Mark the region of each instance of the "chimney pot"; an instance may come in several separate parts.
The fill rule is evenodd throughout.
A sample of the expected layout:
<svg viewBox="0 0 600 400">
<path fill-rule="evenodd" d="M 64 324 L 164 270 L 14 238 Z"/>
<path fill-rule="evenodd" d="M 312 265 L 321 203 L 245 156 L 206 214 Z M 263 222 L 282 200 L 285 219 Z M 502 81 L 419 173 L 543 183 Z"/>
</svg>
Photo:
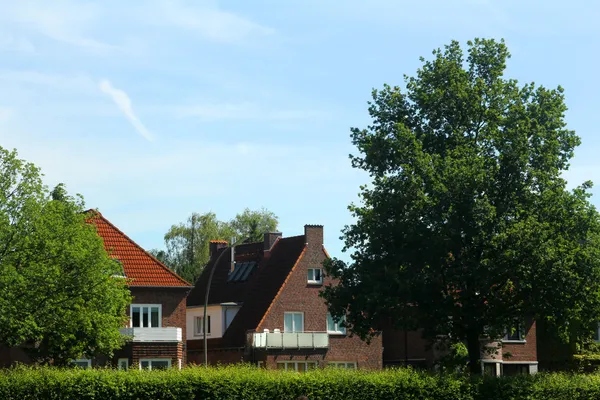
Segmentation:
<svg viewBox="0 0 600 400">
<path fill-rule="evenodd" d="M 216 255 L 218 251 L 228 246 L 228 243 L 224 240 L 211 240 L 209 243 L 209 258 L 211 259 Z"/>
<path fill-rule="evenodd" d="M 304 226 L 305 236 L 306 243 L 310 245 L 321 245 L 324 243 L 323 236 L 323 225 L 314 225 L 308 224 Z"/>
<path fill-rule="evenodd" d="M 282 237 L 282 233 L 280 232 L 268 232 L 264 234 L 264 251 L 270 251 L 274 244 L 277 239 Z"/>
</svg>

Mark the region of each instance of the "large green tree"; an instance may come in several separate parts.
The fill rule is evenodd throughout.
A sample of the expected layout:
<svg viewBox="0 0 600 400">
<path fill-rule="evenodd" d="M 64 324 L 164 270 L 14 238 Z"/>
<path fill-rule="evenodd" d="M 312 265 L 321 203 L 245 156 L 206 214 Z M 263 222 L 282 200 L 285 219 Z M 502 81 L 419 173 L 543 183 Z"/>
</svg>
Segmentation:
<svg viewBox="0 0 600 400">
<path fill-rule="evenodd" d="M 225 240 L 230 241 L 233 237 L 251 242 L 262 240 L 264 232 L 274 232 L 277 228 L 278 220 L 275 214 L 265 209 L 253 210 L 246 208 L 243 212 L 238 214 L 231 220 L 226 222 L 218 220 L 215 213 L 209 212 L 204 214 L 194 213 L 188 218 L 186 222 L 171 226 L 164 238 L 167 251 L 152 249 L 151 253 L 185 279 L 194 283 L 209 260 L 209 241 L 214 240 Z"/>
<path fill-rule="evenodd" d="M 326 271 L 340 282 L 325 289 L 323 295 L 336 316 L 347 313 L 347 325 L 365 339 L 390 322 L 398 329 L 424 329 L 424 335 L 432 340 L 441 337 L 467 344 L 472 371 L 478 371 L 482 337 L 497 338 L 528 316 L 550 322 L 564 338 L 590 333 L 600 314 L 600 228 L 598 212 L 589 204 L 589 182 L 570 192 L 562 175 L 581 140 L 566 125 L 564 117 L 566 109 L 562 88 L 548 89 L 531 83 L 523 85 L 503 77 L 509 53 L 503 41 L 478 40 L 469 43 L 465 53 L 456 41 L 433 52 L 433 60 L 423 59 L 415 77 L 405 76 L 406 89 L 385 85 L 382 90 L 373 90 L 369 111 L 373 123 L 365 129 L 352 129 L 352 141 L 360 153 L 351 157 L 352 165 L 369 173 L 373 181 L 360 189 L 361 203 L 349 206 L 357 222 L 344 229 L 345 249 L 353 249 L 350 264 L 334 259 L 326 264 Z"/>
<path fill-rule="evenodd" d="M 93 225 L 87 223 L 82 199 L 69 196 L 61 184 L 51 192 L 43 185 L 40 171 L 32 164 L 19 159 L 16 152 L 0 148 L 0 344 L 7 346 L 22 346 L 36 361 L 63 364 L 82 356 L 109 355 L 124 342 L 119 330 L 126 320 L 125 310 L 130 298 L 129 292 L 123 279 L 112 277 L 120 272 L 120 266 L 108 256 Z"/>
</svg>

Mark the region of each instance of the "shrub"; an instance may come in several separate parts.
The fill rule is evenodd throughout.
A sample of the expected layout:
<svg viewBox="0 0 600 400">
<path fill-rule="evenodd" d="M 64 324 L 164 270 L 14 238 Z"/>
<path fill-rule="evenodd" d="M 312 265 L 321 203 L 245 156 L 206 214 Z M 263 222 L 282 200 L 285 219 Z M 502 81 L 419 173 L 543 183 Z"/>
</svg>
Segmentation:
<svg viewBox="0 0 600 400">
<path fill-rule="evenodd" d="M 394 369 L 374 372 L 331 369 L 309 371 L 304 374 L 282 371 L 260 369 L 248 366 L 228 366 L 215 368 L 192 367 L 183 370 L 149 371 L 121 371 L 105 369 L 87 370 L 48 368 L 16 368 L 0 371 L 0 399 L 7 400 L 52 399 L 212 399 L 295 399 L 303 394 L 310 399 L 419 399 L 426 400 L 543 399 L 572 400 L 600 398 L 600 375 L 550 374 L 500 378 L 487 377 L 471 379 L 455 375 L 433 375 L 408 369 Z"/>
</svg>

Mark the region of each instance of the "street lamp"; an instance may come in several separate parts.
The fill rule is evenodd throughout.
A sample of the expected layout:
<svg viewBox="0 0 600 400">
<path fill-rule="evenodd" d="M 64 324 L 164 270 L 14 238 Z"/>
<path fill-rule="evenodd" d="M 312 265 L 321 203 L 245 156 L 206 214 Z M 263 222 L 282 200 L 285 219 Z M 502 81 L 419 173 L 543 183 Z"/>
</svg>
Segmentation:
<svg viewBox="0 0 600 400">
<path fill-rule="evenodd" d="M 218 265 L 221 258 L 227 251 L 222 251 L 213 264 L 210 272 L 205 294 L 204 308 L 203 315 L 203 325 L 204 347 L 204 364 L 206 368 L 208 366 L 207 347 L 207 309 L 211 284 L 216 267 Z M 232 249 L 240 243 L 246 239 L 242 240 L 239 240 L 234 243 L 234 240 L 232 240 L 231 249 Z M 235 261 L 232 253 L 232 263 Z"/>
</svg>

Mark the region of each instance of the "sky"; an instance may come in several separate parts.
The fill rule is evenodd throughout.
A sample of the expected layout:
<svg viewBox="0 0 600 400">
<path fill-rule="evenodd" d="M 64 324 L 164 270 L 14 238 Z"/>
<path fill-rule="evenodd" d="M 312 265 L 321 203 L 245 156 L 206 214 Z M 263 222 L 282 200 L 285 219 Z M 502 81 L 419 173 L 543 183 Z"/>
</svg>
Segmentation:
<svg viewBox="0 0 600 400">
<path fill-rule="evenodd" d="M 550 87 L 564 86 L 568 108 L 567 123 L 583 139 L 566 177 L 572 187 L 586 180 L 597 180 L 600 170 L 598 123 L 600 44 L 600 3 L 587 0 L 451 0 L 348 0 L 252 1 L 154 0 L 104 1 L 66 0 L 0 0 L 0 147 L 17 149 L 21 157 L 40 166 L 49 188 L 62 181 L 70 192 L 82 194 L 89 208 L 95 208 L 145 249 L 164 247 L 163 236 L 172 224 L 182 222 L 193 212 L 215 212 L 220 220 L 229 220 L 244 209 L 268 208 L 279 217 L 279 229 L 286 236 L 303 234 L 304 224 L 324 224 L 326 247 L 331 255 L 347 259 L 340 236 L 344 226 L 353 222 L 347 206 L 358 199 L 359 186 L 369 182 L 368 175 L 351 167 L 348 155 L 355 152 L 350 140 L 350 128 L 368 126 L 367 104 L 372 88 L 403 84 L 403 74 L 413 75 L 420 65 L 419 56 L 430 58 L 432 50 L 457 39 L 462 43 L 477 37 L 505 39 L 511 54 L 506 76 Z M 597 187 L 592 201 L 600 206 Z"/>
</svg>

